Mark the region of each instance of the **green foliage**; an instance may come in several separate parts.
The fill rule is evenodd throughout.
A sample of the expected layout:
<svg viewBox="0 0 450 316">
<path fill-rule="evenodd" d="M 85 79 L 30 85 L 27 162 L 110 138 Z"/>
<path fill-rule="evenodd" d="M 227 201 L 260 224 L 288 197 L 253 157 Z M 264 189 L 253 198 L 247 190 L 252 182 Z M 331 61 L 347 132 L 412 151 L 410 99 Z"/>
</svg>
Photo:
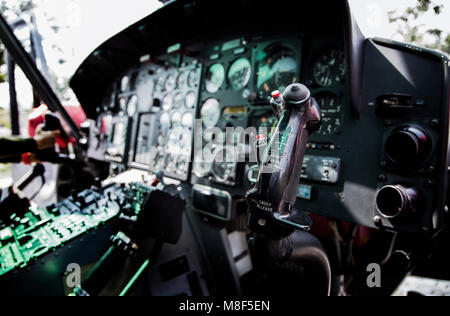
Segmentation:
<svg viewBox="0 0 450 316">
<path fill-rule="evenodd" d="M 444 5 L 437 5 L 431 0 L 417 0 L 417 3 L 415 7 L 408 7 L 402 14 L 398 15 L 396 11 L 388 12 L 389 22 L 392 23 L 398 23 L 399 26 L 397 32 L 403 37 L 404 41 L 433 49 L 438 49 L 450 55 L 450 34 L 438 29 L 424 29 L 425 26 L 415 24 L 416 20 L 420 18 L 424 14 L 432 10 L 433 14 L 437 15 L 441 14 Z M 431 38 L 431 42 L 425 40 Z"/>
<path fill-rule="evenodd" d="M 33 0 L 0 0 L 0 12 L 10 18 L 19 17 L 25 13 L 30 11 L 35 8 L 35 5 Z"/>
<path fill-rule="evenodd" d="M 10 128 L 10 116 L 9 111 L 6 110 L 0 107 L 0 127 L 3 127 Z"/>
</svg>

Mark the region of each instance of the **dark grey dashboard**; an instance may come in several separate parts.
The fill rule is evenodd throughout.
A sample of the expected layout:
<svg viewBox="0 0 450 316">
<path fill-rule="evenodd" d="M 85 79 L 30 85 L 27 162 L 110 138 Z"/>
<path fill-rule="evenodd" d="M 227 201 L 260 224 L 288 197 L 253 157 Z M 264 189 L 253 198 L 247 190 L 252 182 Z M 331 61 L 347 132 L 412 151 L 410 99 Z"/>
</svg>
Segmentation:
<svg viewBox="0 0 450 316">
<path fill-rule="evenodd" d="M 177 1 L 126 30 L 101 46 L 80 68 L 71 83 L 92 121 L 88 154 L 91 159 L 107 161 L 117 170 L 134 168 L 152 172 L 163 171 L 167 177 L 188 183 L 192 186 L 194 207 L 202 213 L 223 221 L 233 221 L 237 206 L 256 179 L 257 163 L 249 161 L 252 156 L 251 145 L 263 126 L 268 135 L 277 122 L 269 102 L 271 91 L 282 90 L 292 82 L 305 82 L 320 106 L 323 114 L 323 125 L 320 131 L 310 137 L 296 207 L 315 214 L 372 227 L 419 232 L 427 232 L 441 227 L 447 184 L 448 105 L 448 66 L 446 57 L 425 50 L 386 41 L 364 39 L 355 26 L 345 1 L 339 1 L 322 10 L 321 21 L 311 16 L 295 19 L 295 10 L 286 12 L 282 20 L 275 17 L 262 18 L 264 3 L 248 3 L 237 1 L 232 8 L 222 7 L 221 16 L 202 15 L 211 7 L 205 2 Z M 180 30 L 163 22 L 164 17 L 174 19 L 187 27 Z M 321 4 L 308 4 L 305 12 L 312 12 Z M 159 39 L 158 45 L 148 39 L 157 34 Z M 257 134 L 247 131 L 248 127 L 255 127 Z M 326 18 L 330 28 L 321 23 Z M 90 66 L 96 60 L 96 68 Z M 226 22 L 234 21 L 224 28 Z"/>
</svg>

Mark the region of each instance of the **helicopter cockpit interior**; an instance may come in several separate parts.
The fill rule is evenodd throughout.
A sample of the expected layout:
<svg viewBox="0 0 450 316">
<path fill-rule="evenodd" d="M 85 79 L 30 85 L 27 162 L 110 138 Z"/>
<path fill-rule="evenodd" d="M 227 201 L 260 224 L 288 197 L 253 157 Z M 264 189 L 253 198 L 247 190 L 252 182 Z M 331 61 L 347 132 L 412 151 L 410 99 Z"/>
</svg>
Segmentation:
<svg viewBox="0 0 450 316">
<path fill-rule="evenodd" d="M 384 295 L 416 293 L 427 295 L 420 280 L 450 281 L 448 235 L 449 61 L 443 53 L 379 38 L 364 38 L 346 1 L 227 1 L 175 0 L 101 44 L 80 66 L 69 82 L 88 118 L 77 131 L 77 163 L 67 168 L 90 174 L 72 190 L 62 186 L 58 190 L 58 203 L 29 212 L 0 229 L 0 294 L 5 295 L 66 295 L 239 296 L 278 295 L 287 289 L 308 295 Z M 277 171 L 264 181 L 264 166 L 255 148 L 266 141 L 281 150 L 282 164 L 270 166 Z M 313 130 L 306 127 L 304 112 L 295 109 L 306 100 L 308 109 L 318 108 L 321 125 Z M 71 289 L 68 279 L 70 263 L 81 269 L 82 283 Z M 370 267 L 381 268 L 382 286 L 369 285 Z M 276 193 L 283 196 L 283 211 L 260 197 L 265 191 L 273 199 Z M 279 91 L 287 105 L 277 113 L 274 91 Z M 251 192 L 258 191 L 253 213 Z M 284 130 L 279 143 L 269 142 Z M 300 103 L 293 94 L 307 96 Z"/>
</svg>

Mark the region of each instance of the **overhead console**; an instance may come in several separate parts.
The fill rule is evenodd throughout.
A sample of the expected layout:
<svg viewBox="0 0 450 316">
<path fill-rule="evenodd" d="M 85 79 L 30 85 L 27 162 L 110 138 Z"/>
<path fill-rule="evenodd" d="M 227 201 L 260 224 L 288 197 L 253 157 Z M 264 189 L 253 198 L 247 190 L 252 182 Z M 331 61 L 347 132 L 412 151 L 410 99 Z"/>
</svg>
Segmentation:
<svg viewBox="0 0 450 316">
<path fill-rule="evenodd" d="M 272 4 L 268 0 L 253 4 L 243 1 L 213 3 L 206 1 L 175 1 L 135 24 L 105 43 L 83 63 L 71 83 L 92 123 L 88 156 L 93 159 L 106 161 L 123 169 L 136 168 L 151 172 L 163 171 L 165 176 L 182 181 L 192 186 L 194 208 L 201 213 L 225 221 L 234 221 L 237 210 L 245 209 L 244 194 L 256 181 L 258 170 L 253 144 L 258 137 L 269 137 L 277 123 L 270 104 L 270 94 L 295 82 L 306 83 L 321 109 L 323 124 L 320 131 L 311 136 L 303 166 L 296 208 L 335 219 L 356 223 L 375 228 L 415 232 L 428 232 L 442 227 L 447 183 L 448 107 L 448 62 L 446 57 L 434 52 L 377 39 L 369 40 L 362 36 L 349 10 L 347 2 L 341 1 L 294 4 L 282 1 L 277 7 L 284 8 L 282 15 L 273 16 L 267 13 Z"/>
</svg>

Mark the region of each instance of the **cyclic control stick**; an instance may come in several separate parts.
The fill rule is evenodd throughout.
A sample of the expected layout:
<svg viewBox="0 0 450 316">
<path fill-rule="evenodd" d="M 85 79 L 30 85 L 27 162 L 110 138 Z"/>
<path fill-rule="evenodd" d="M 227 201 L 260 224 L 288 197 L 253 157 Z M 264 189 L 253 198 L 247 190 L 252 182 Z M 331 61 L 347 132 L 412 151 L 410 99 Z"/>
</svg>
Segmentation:
<svg viewBox="0 0 450 316">
<path fill-rule="evenodd" d="M 282 99 L 276 92 L 277 100 L 272 104 L 275 113 L 279 118 L 279 123 L 262 157 L 259 169 L 259 173 L 255 187 L 247 192 L 248 216 L 247 225 L 254 234 L 249 243 L 253 257 L 257 260 L 269 263 L 286 263 L 290 261 L 302 265 L 314 275 L 315 282 L 313 288 L 318 290 L 317 294 L 329 295 L 331 283 L 331 271 L 329 261 L 319 240 L 307 232 L 311 227 L 312 221 L 308 215 L 295 207 L 304 157 L 310 134 L 320 129 L 321 123 L 320 110 L 317 103 L 311 96 L 309 89 L 301 84 L 292 84 L 283 92 Z"/>
</svg>

